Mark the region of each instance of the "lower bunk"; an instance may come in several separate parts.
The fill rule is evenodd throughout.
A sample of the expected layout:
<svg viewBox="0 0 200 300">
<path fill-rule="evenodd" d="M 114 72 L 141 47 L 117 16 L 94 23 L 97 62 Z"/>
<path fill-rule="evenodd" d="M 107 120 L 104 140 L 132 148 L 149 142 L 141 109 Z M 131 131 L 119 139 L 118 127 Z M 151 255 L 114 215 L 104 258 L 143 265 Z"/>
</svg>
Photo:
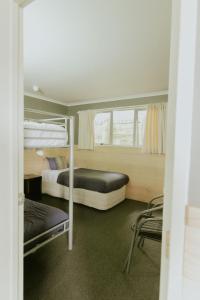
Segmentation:
<svg viewBox="0 0 200 300">
<path fill-rule="evenodd" d="M 70 226 L 69 225 L 70 220 L 69 215 L 65 212 L 57 208 L 53 207 L 34 201 L 25 198 L 24 211 L 24 257 L 28 256 L 29 254 L 33 253 L 43 246 L 50 242 L 59 236 L 69 231 Z"/>
</svg>

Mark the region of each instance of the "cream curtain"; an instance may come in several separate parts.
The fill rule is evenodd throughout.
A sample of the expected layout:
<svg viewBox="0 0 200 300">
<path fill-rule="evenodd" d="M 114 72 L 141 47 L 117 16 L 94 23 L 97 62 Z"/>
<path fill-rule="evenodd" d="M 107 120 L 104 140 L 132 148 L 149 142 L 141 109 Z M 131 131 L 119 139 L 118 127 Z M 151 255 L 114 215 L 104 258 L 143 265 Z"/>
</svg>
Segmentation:
<svg viewBox="0 0 200 300">
<path fill-rule="evenodd" d="M 146 121 L 144 139 L 143 153 L 161 154 L 165 153 L 166 145 L 166 128 L 167 108 L 167 104 L 165 103 L 160 103 L 158 104 L 152 104 L 148 105 Z"/>
<path fill-rule="evenodd" d="M 95 145 L 94 138 L 94 126 L 95 112 L 91 110 L 86 110 L 88 111 L 81 111 L 77 114 L 79 114 L 79 126 L 78 143 L 78 147 L 79 149 L 92 150 L 94 149 L 94 143 Z"/>
</svg>

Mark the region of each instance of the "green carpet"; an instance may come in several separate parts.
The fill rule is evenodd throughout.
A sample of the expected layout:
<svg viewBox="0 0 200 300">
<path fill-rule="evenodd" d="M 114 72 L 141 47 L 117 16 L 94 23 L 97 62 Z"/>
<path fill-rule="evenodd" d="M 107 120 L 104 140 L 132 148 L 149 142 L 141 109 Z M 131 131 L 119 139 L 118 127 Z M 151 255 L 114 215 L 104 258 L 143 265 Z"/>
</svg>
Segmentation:
<svg viewBox="0 0 200 300">
<path fill-rule="evenodd" d="M 131 230 L 129 229 L 138 212 L 146 208 L 146 205 L 132 200 L 128 200 L 107 211 L 103 212 L 80 205 L 74 204 L 74 247 L 72 251 L 68 251 L 66 235 L 61 236 L 39 250 L 34 254 L 27 257 L 24 261 L 24 299 L 27 300 L 159 300 L 159 295 L 160 252 L 160 243 L 146 240 L 143 250 L 137 249 L 134 258 L 130 274 L 126 274 L 122 273 L 122 268 L 129 246 Z M 67 201 L 45 195 L 41 202 L 55 206 L 65 210 L 68 203 Z"/>
</svg>

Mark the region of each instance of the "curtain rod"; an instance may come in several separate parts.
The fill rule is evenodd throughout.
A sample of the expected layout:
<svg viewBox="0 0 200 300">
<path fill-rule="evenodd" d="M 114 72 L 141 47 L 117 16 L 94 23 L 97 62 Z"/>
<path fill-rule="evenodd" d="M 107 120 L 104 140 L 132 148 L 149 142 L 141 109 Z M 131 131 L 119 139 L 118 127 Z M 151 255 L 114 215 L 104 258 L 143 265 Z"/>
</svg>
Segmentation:
<svg viewBox="0 0 200 300">
<path fill-rule="evenodd" d="M 129 110 L 137 108 L 138 109 L 146 109 L 149 104 L 166 104 L 166 102 L 151 102 L 153 103 L 139 104 L 135 104 L 131 106 L 114 107 L 107 108 L 91 109 L 82 110 L 77 112 L 78 113 L 82 111 L 89 111 L 100 112 L 104 112 L 116 110 Z"/>
<path fill-rule="evenodd" d="M 108 108 L 102 109 L 104 108 L 95 110 L 96 111 L 105 111 L 120 110 L 128 110 L 136 108 L 139 109 L 141 108 L 142 109 L 146 108 L 146 105 L 135 105 L 131 106 L 117 107 L 115 107 Z"/>
<path fill-rule="evenodd" d="M 139 109 L 144 109 L 146 108 L 148 104 L 142 104 L 144 105 L 138 104 L 136 104 L 131 106 L 115 107 L 106 108 L 92 109 L 91 110 L 89 109 L 84 111 L 93 111 L 98 112 L 102 111 L 103 112 L 117 110 L 127 110 L 136 108 Z M 78 113 L 82 111 L 78 111 L 77 113 Z"/>
</svg>

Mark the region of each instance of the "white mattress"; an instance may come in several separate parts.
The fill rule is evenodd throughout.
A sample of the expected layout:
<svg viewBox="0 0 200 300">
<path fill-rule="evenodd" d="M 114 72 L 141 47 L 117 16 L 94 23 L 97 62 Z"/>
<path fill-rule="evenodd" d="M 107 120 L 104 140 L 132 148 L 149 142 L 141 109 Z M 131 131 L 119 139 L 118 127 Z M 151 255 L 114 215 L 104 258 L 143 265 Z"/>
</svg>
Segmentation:
<svg viewBox="0 0 200 300">
<path fill-rule="evenodd" d="M 28 121 L 24 121 L 24 144 L 25 148 L 32 148 L 53 147 L 65 147 L 67 143 L 67 133 L 65 128 L 61 126 L 53 124 L 44 123 L 40 123 Z"/>
<path fill-rule="evenodd" d="M 57 183 L 57 179 L 59 174 L 63 172 L 69 170 L 67 169 L 61 169 L 59 170 L 46 170 L 42 171 L 42 193 L 45 193 L 50 195 L 56 197 L 64 198 L 64 186 Z"/>
<path fill-rule="evenodd" d="M 117 190 L 113 191 L 109 193 L 101 193 L 93 191 L 83 189 L 75 188 L 73 190 L 73 199 L 75 203 L 78 203 L 101 210 L 106 210 L 116 205 L 121 202 L 125 199 L 125 194 L 126 186 L 124 186 Z M 51 196 L 63 198 L 67 200 L 69 199 L 69 188 L 64 186 L 57 183 L 57 178 L 59 174 L 67 169 L 63 170 L 48 170 L 42 171 L 42 192 L 51 195 Z"/>
</svg>

